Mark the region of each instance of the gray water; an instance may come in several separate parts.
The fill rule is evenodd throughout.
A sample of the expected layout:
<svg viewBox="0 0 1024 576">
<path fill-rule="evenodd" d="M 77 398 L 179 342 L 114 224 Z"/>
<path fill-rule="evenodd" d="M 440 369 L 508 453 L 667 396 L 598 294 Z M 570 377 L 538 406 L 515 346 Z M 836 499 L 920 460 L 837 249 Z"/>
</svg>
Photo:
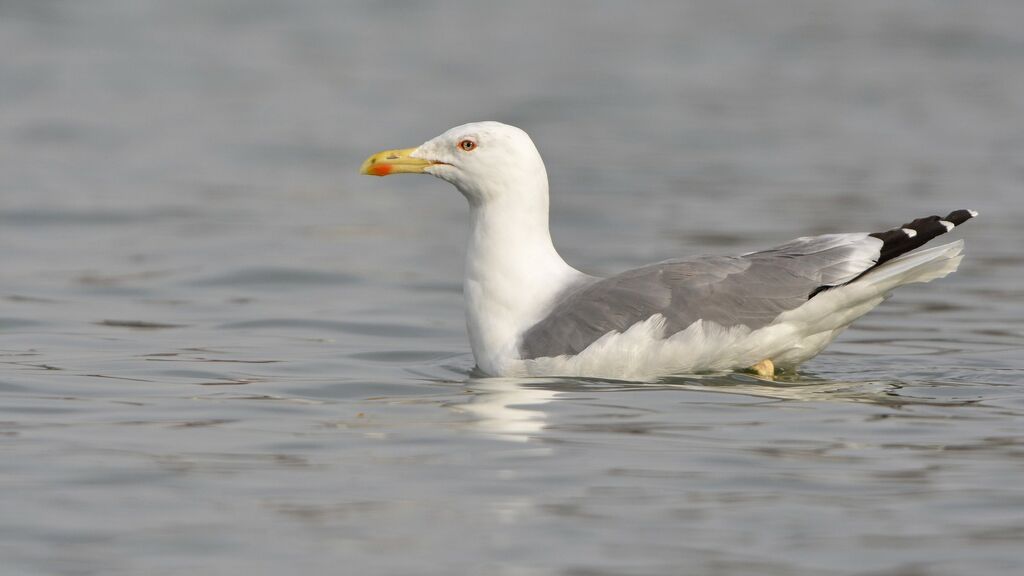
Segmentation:
<svg viewBox="0 0 1024 576">
<path fill-rule="evenodd" d="M 0 2 L 0 572 L 7 574 L 120 574 L 859 575 L 1007 574 L 1024 572 L 1024 256 L 1024 4 L 1015 1 L 705 2 L 667 3 L 513 2 L 27 1 Z M 956 232 L 968 242 L 961 271 L 945 280 L 905 288 L 792 378 L 772 384 L 744 375 L 672 378 L 651 386 L 595 380 L 477 378 L 464 332 L 460 285 L 466 209 L 458 193 L 430 177 L 358 177 L 359 162 L 378 149 L 416 145 L 451 126 L 485 118 L 518 124 L 534 136 L 552 176 L 552 233 L 568 262 L 596 274 L 686 254 L 744 252 L 812 233 L 885 229 L 919 216 L 972 207 L 983 215 Z"/>
</svg>

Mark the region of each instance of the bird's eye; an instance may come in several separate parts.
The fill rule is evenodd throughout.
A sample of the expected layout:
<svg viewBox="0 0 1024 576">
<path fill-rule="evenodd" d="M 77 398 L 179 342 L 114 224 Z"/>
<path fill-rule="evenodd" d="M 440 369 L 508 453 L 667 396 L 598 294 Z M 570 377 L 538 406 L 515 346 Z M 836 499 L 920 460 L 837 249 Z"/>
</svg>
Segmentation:
<svg viewBox="0 0 1024 576">
<path fill-rule="evenodd" d="M 458 146 L 464 151 L 471 151 L 475 149 L 477 145 L 474 141 L 467 139 L 461 141 Z"/>
</svg>

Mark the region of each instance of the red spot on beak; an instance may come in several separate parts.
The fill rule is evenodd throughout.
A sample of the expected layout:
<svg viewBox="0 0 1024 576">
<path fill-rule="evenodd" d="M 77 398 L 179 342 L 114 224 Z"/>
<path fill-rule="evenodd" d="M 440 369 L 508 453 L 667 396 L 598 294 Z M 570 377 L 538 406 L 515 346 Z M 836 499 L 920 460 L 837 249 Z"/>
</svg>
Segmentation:
<svg viewBox="0 0 1024 576">
<path fill-rule="evenodd" d="M 384 163 L 378 163 L 380 164 L 375 164 L 368 169 L 370 173 L 376 176 L 385 176 L 391 173 L 392 169 L 391 165 Z"/>
</svg>

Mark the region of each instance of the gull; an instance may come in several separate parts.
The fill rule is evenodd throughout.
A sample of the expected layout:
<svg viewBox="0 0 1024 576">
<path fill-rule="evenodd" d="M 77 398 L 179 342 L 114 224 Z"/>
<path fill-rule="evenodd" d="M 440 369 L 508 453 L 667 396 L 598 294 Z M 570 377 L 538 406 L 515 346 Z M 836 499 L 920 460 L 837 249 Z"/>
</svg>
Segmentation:
<svg viewBox="0 0 1024 576">
<path fill-rule="evenodd" d="M 361 166 L 362 175 L 429 174 L 451 183 L 467 199 L 470 209 L 470 228 L 463 287 L 469 340 L 478 369 L 489 376 L 560 376 L 649 381 L 670 375 L 747 370 L 769 379 L 779 371 L 789 371 L 818 354 L 855 320 L 876 307 L 898 286 L 941 278 L 956 270 L 962 258 L 963 240 L 921 250 L 915 250 L 978 214 L 972 210 L 957 210 L 944 217 L 928 216 L 883 232 L 827 234 L 801 237 L 771 248 L 736 256 L 699 256 L 658 262 L 605 278 L 585 274 L 567 264 L 555 250 L 549 230 L 549 190 L 545 166 L 533 141 L 522 129 L 490 120 L 457 126 L 415 148 L 388 150 L 372 155 Z"/>
</svg>

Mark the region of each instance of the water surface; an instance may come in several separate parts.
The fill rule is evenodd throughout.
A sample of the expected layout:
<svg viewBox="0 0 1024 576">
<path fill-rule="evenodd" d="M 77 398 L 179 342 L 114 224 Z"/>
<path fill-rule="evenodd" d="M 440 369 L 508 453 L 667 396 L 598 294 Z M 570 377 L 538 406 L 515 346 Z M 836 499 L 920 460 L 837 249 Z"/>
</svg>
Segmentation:
<svg viewBox="0 0 1024 576">
<path fill-rule="evenodd" d="M 1024 351 L 1022 193 L 1024 178 L 1024 8 L 1015 2 L 582 3 L 419 3 L 98 1 L 89 3 L 15 2 L 0 5 L 0 220 L 0 542 L 1 572 L 19 574 L 280 573 L 570 575 L 726 574 L 1009 574 L 1024 571 Z M 884 229 L 915 217 L 971 207 L 983 215 L 963 227 L 967 255 L 957 275 L 902 290 L 793 378 L 770 384 L 745 375 L 670 378 L 653 386 L 594 380 L 477 378 L 464 333 L 460 281 L 466 207 L 455 191 L 430 178 L 366 179 L 355 174 L 367 153 L 417 144 L 453 125 L 484 118 L 515 123 L 533 134 L 551 173 L 554 239 L 572 265 L 601 274 L 688 253 L 740 253 L 810 233 Z"/>
</svg>

